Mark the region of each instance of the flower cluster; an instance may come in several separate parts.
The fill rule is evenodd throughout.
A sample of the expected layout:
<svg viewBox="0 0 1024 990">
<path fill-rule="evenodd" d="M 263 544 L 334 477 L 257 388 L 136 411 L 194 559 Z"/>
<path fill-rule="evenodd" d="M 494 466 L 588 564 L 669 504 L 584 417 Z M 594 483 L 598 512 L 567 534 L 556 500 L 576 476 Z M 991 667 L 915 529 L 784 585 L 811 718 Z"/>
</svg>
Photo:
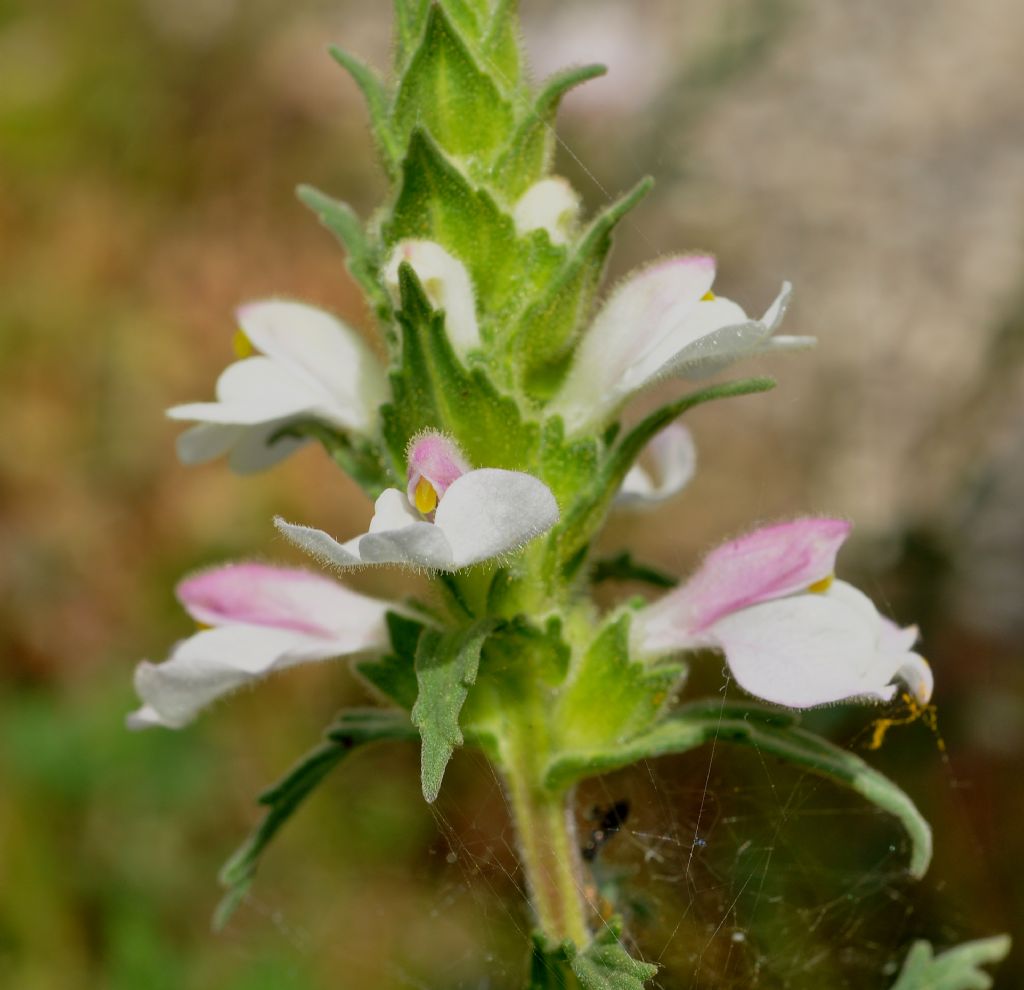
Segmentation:
<svg viewBox="0 0 1024 990">
<path fill-rule="evenodd" d="M 834 576 L 836 556 L 851 527 L 845 520 L 812 516 L 765 526 L 715 548 L 681 585 L 623 556 L 610 563 L 594 559 L 594 541 L 610 512 L 650 507 L 681 492 L 696 471 L 696 444 L 678 417 L 706 401 L 767 391 L 774 383 L 761 377 L 707 385 L 707 379 L 754 355 L 806 348 L 814 339 L 778 333 L 791 293 L 787 282 L 760 319 L 714 291 L 716 260 L 703 253 L 675 255 L 632 273 L 597 302 L 614 226 L 648 189 L 647 182 L 586 222 L 577 191 L 551 171 L 551 123 L 561 96 L 600 68 L 569 69 L 532 95 L 522 70 L 511 5 L 480 1 L 399 3 L 395 78 L 391 87 L 347 53 L 334 53 L 365 91 L 384 168 L 396 188 L 386 208 L 365 226 L 347 206 L 311 189 L 299 193 L 347 249 L 349 267 L 378 317 L 384 360 L 342 319 L 298 302 L 274 300 L 245 305 L 237 313 L 240 358 L 219 376 L 215 401 L 175 406 L 168 415 L 194 424 L 178 438 L 179 456 L 190 465 L 224 456 L 239 473 L 267 469 L 310 440 L 319 441 L 375 501 L 367 532 L 335 538 L 320 528 L 276 519 L 277 530 L 292 544 L 337 573 L 375 564 L 411 568 L 430 579 L 427 600 L 387 601 L 369 597 L 316 570 L 237 562 L 188 577 L 177 596 L 200 628 L 157 664 L 142 662 L 135 673 L 142 706 L 127 719 L 132 728 L 184 726 L 215 700 L 287 667 L 342 657 L 389 707 L 346 713 L 275 795 L 290 795 L 224 872 L 235 900 L 245 891 L 262 848 L 328 764 L 364 741 L 420 738 L 423 794 L 433 801 L 455 747 L 478 746 L 506 784 L 546 966 L 585 987 L 641 987 L 654 968 L 630 958 L 609 925 L 597 936 L 567 808 L 575 782 L 619 765 L 700 745 L 721 729 L 727 715 L 679 703 L 688 663 L 717 652 L 747 700 L 729 712 L 729 740 L 750 743 L 855 789 L 898 818 L 912 838 L 911 871 L 922 873 L 930 855 L 930 830 L 904 793 L 858 758 L 774 715 L 762 702 L 794 710 L 852 700 L 888 702 L 903 683 L 922 706 L 932 695 L 932 674 L 914 648 L 918 630 L 892 624 L 862 593 Z M 592 584 L 610 576 L 661 585 L 660 598 L 632 598 L 602 612 L 590 594 Z M 642 417 L 633 401 L 655 383 L 671 383 L 667 403 Z"/>
</svg>

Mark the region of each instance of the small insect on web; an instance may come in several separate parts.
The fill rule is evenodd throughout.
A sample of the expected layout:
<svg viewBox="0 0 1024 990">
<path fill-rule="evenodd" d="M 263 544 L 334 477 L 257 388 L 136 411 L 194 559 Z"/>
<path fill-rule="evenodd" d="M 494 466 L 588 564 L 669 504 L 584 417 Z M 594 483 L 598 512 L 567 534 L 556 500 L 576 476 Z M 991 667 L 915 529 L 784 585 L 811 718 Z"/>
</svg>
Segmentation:
<svg viewBox="0 0 1024 990">
<path fill-rule="evenodd" d="M 619 800 L 605 808 L 595 807 L 588 818 L 597 823 L 586 843 L 581 847 L 581 854 L 584 860 L 592 862 L 600 851 L 618 832 L 625 824 L 628 819 L 630 810 L 630 804 L 628 800 Z"/>
</svg>

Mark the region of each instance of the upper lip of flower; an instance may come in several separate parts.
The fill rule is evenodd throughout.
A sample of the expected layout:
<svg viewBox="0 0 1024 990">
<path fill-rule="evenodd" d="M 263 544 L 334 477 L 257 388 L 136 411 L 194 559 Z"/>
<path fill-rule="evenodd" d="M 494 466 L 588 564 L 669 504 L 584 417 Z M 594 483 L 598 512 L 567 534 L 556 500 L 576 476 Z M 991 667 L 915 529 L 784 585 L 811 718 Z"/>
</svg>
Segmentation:
<svg viewBox="0 0 1024 990">
<path fill-rule="evenodd" d="M 663 376 L 698 376 L 713 373 L 730 363 L 764 348 L 807 346 L 813 338 L 772 336 L 784 314 L 791 288 L 787 282 L 761 320 L 751 318 L 735 303 L 710 292 L 715 277 L 715 260 L 708 255 L 687 255 L 670 258 L 634 273 L 613 292 L 581 341 L 568 374 L 552 404 L 551 411 L 563 416 L 569 429 L 579 431 L 606 419 L 633 394 Z"/>
<path fill-rule="evenodd" d="M 295 443 L 271 444 L 274 434 L 288 422 L 309 417 L 357 434 L 374 430 L 387 389 L 383 368 L 356 332 L 327 312 L 296 302 L 273 300 L 243 305 L 237 315 L 243 334 L 261 354 L 245 358 L 228 366 L 217 381 L 215 401 L 177 405 L 166 412 L 171 419 L 197 421 L 200 425 L 181 435 L 178 452 L 187 464 L 208 459 L 250 440 L 252 449 L 242 449 L 231 465 L 243 470 L 264 468 L 295 447 Z"/>
</svg>

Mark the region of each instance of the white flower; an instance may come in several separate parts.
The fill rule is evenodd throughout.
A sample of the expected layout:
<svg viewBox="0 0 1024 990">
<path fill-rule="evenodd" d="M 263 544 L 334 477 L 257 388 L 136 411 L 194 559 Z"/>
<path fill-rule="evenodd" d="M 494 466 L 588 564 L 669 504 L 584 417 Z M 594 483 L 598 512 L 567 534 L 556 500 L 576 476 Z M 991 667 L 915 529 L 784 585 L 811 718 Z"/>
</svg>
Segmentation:
<svg viewBox="0 0 1024 990">
<path fill-rule="evenodd" d="M 567 377 L 552 400 L 550 411 L 563 417 L 567 428 L 573 433 L 600 427 L 632 396 L 655 381 L 668 377 L 703 378 L 742 358 L 769 350 L 810 346 L 814 338 L 773 336 L 784 314 L 791 288 L 788 282 L 760 321 L 749 317 L 738 304 L 710 292 L 715 274 L 715 259 L 701 254 L 669 258 L 632 275 L 613 293 L 598 314 L 577 349 Z"/>
<path fill-rule="evenodd" d="M 472 351 L 480 347 L 481 341 L 476 315 L 474 291 L 471 278 L 464 264 L 435 242 L 409 239 L 401 241 L 393 251 L 384 269 L 384 280 L 395 304 L 399 305 L 399 267 L 404 262 L 410 264 L 417 276 L 432 307 L 445 312 L 445 329 L 455 352 L 464 358 Z"/>
<path fill-rule="evenodd" d="M 713 647 L 722 650 L 733 677 L 743 689 L 760 698 L 788 707 L 803 708 L 854 698 L 890 700 L 896 692 L 895 679 L 907 684 L 921 704 L 929 701 L 934 684 L 930 666 L 912 648 L 918 636 L 916 626 L 902 629 L 880 615 L 869 599 L 851 585 L 832 579 L 835 557 L 850 528 L 843 520 L 808 518 L 763 528 L 713 550 L 687 582 L 635 615 L 630 635 L 635 653 L 650 658 L 669 652 Z"/>
<path fill-rule="evenodd" d="M 630 510 L 650 508 L 675 496 L 690 482 L 696 470 L 696 448 L 690 431 L 682 424 L 672 423 L 658 434 L 647 444 L 640 461 L 634 464 L 626 475 L 614 501 L 614 508 Z"/>
<path fill-rule="evenodd" d="M 143 660 L 136 669 L 135 686 L 144 705 L 127 718 L 129 728 L 139 729 L 159 725 L 177 729 L 191 721 L 200 710 L 218 698 L 274 672 L 303 663 L 387 649 L 388 639 L 385 617 L 388 610 L 403 611 L 400 607 L 353 592 L 330 578 L 305 571 L 244 562 L 217 568 L 188 578 L 177 587 L 178 598 L 196 621 L 209 626 L 177 644 L 166 661 L 156 665 Z"/>
<path fill-rule="evenodd" d="M 242 306 L 236 314 L 245 340 L 262 354 L 235 362 L 222 373 L 216 385 L 217 401 L 174 406 L 166 412 L 171 419 L 199 422 L 178 438 L 178 455 L 185 464 L 201 463 L 227 453 L 231 467 L 241 473 L 262 470 L 289 455 L 305 441 L 291 437 L 270 442 L 276 433 L 290 423 L 309 418 L 355 433 L 368 433 L 376 427 L 379 407 L 388 395 L 384 370 L 357 332 L 323 310 L 295 302 L 273 300 Z"/>
<path fill-rule="evenodd" d="M 389 488 L 378 497 L 368 532 L 341 544 L 323 531 L 275 519 L 275 525 L 290 541 L 326 564 L 341 568 L 392 563 L 433 570 L 451 571 L 512 552 L 552 527 L 559 518 L 558 506 L 549 488 L 541 480 L 522 472 L 494 469 L 469 470 L 464 458 L 451 441 L 437 433 L 426 433 L 412 443 L 409 456 L 409 481 L 406 492 Z"/>
<path fill-rule="evenodd" d="M 513 213 L 516 230 L 521 236 L 536 229 L 546 229 L 553 244 L 564 244 L 570 239 L 580 211 L 580 197 L 566 179 L 554 176 L 540 180 L 532 185 L 516 202 Z"/>
</svg>

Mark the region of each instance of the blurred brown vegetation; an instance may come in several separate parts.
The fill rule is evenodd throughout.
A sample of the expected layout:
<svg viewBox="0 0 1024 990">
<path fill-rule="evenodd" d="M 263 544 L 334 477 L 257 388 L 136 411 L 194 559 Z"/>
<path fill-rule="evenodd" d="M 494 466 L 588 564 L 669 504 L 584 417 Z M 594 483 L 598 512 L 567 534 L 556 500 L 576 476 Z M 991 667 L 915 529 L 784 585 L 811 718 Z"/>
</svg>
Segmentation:
<svg viewBox="0 0 1024 990">
<path fill-rule="evenodd" d="M 373 332 L 336 247 L 291 195 L 299 180 L 314 183 L 368 213 L 384 194 L 354 87 L 323 53 L 335 41 L 384 66 L 390 29 L 387 5 L 327 0 L 106 0 L 99 4 L 0 2 L 0 985 L 22 988 L 514 987 L 526 925 L 501 796 L 480 760 L 464 756 L 436 814 L 419 802 L 414 752 L 385 748 L 351 761 L 280 837 L 251 899 L 224 936 L 209 934 L 217 865 L 255 819 L 254 795 L 314 741 L 335 708 L 362 697 L 342 667 L 297 672 L 232 702 L 183 733 L 125 734 L 132 664 L 189 631 L 171 596 L 178 575 L 225 556 L 290 557 L 268 524 L 275 512 L 356 533 L 370 513 L 359 492 L 311 449 L 259 479 L 236 479 L 221 464 L 187 471 L 176 463 L 164 406 L 206 396 L 231 353 L 232 307 L 249 298 L 282 293 L 324 305 Z M 539 76 L 566 62 L 608 60 L 612 74 L 566 101 L 559 165 L 595 207 L 646 171 L 660 180 L 654 196 L 623 227 L 611 275 L 673 249 L 710 248 L 720 255 L 720 290 L 756 311 L 786 277 L 798 287 L 789 327 L 819 335 L 817 352 L 772 362 L 780 389 L 694 415 L 702 471 L 680 500 L 652 516 L 619 520 L 606 540 L 681 572 L 705 546 L 758 520 L 807 511 L 849 513 L 859 525 L 842 565 L 898 619 L 921 621 L 949 759 L 922 724 L 895 729 L 874 761 L 906 786 L 937 827 L 937 863 L 918 889 L 899 877 L 899 851 L 869 858 L 893 836 L 885 822 L 796 776 L 721 751 L 593 784 L 580 807 L 628 792 L 637 814 L 607 853 L 606 882 L 621 885 L 642 950 L 665 964 L 664 987 L 881 987 L 907 939 L 922 934 L 940 943 L 1008 929 L 1024 918 L 1021 757 L 1024 746 L 1024 237 L 1024 12 L 1016 0 L 730 1 L 523 0 L 527 41 Z M 873 712 L 836 710 L 814 716 L 836 738 L 858 744 Z M 360 575 L 364 590 L 392 593 L 393 574 Z M 1005 967 L 999 986 L 1021 985 L 1021 963 Z M 700 675 L 709 691 L 721 686 L 718 670 Z M 749 842 L 769 860 L 743 861 Z"/>
</svg>

